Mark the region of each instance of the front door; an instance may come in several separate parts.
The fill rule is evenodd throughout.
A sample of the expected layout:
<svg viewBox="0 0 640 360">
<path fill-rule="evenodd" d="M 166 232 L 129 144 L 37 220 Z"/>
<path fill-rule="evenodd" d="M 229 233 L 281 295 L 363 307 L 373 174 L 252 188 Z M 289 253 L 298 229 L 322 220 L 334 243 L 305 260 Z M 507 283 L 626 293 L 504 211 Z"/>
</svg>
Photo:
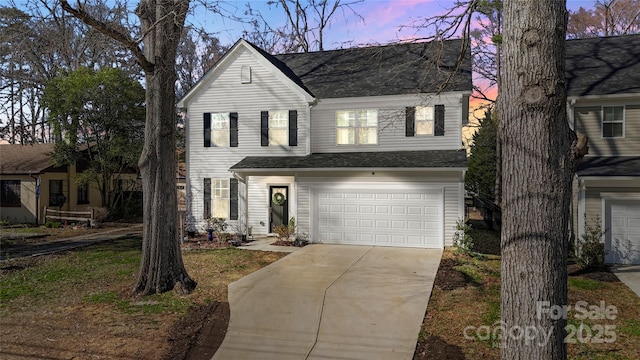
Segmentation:
<svg viewBox="0 0 640 360">
<path fill-rule="evenodd" d="M 274 228 L 279 225 L 288 225 L 288 186 L 270 186 L 270 211 L 269 232 L 273 233 Z"/>
</svg>

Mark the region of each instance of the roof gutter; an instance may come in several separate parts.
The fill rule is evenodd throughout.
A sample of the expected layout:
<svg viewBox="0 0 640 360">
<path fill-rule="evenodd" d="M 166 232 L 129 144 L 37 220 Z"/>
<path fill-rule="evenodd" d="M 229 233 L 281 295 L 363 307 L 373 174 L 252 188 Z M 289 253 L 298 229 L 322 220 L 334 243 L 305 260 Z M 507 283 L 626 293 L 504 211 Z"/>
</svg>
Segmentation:
<svg viewBox="0 0 640 360">
<path fill-rule="evenodd" d="M 332 168 L 327 168 L 253 168 L 229 169 L 230 172 L 234 174 L 239 173 L 246 173 L 251 172 L 262 173 L 285 172 L 312 172 L 335 171 L 345 172 L 348 171 L 365 171 L 369 172 L 384 171 L 396 171 L 417 172 L 434 171 L 438 172 L 455 171 L 466 171 L 468 167 L 388 167 L 383 167 L 373 168 L 369 167 L 345 168 Z"/>
</svg>

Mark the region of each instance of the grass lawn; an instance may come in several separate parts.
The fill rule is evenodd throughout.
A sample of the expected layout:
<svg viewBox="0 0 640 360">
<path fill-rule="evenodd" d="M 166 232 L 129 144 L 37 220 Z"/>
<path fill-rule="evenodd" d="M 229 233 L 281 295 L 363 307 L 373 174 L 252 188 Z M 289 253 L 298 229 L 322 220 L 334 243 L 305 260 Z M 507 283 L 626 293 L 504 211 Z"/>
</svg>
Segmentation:
<svg viewBox="0 0 640 360">
<path fill-rule="evenodd" d="M 500 352 L 496 340 L 481 330 L 494 329 L 494 324 L 500 320 L 500 255 L 465 256 L 448 249 L 444 253 L 427 310 L 414 359 L 500 359 Z M 615 319 L 584 320 L 580 331 L 581 322 L 578 317 L 585 312 L 572 310 L 568 314 L 568 354 L 570 359 L 640 359 L 640 298 L 609 272 L 573 274 L 568 279 L 569 285 L 568 304 L 572 306 L 582 305 L 581 309 L 590 306 L 615 306 L 617 313 Z M 473 229 L 472 234 L 477 248 L 499 250 L 499 234 L 491 231 Z M 597 343 L 599 339 L 614 341 Z"/>
<path fill-rule="evenodd" d="M 17 259 L 0 265 L 0 355 L 2 359 L 38 358 L 161 359 L 172 346 L 172 328 L 177 321 L 196 309 L 227 301 L 227 284 L 269 264 L 287 254 L 229 249 L 184 252 L 183 256 L 188 272 L 198 283 L 197 291 L 185 297 L 173 292 L 140 298 L 132 297 L 129 292 L 134 285 L 139 264 L 141 239 L 133 238 L 93 246 L 66 254 L 37 258 Z"/>
</svg>

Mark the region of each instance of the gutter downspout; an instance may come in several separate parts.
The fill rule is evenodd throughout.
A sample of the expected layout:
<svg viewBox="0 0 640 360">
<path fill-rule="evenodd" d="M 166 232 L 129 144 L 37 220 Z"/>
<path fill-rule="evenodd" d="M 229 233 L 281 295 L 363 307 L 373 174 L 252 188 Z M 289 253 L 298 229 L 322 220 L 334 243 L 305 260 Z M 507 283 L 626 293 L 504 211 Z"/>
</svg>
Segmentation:
<svg viewBox="0 0 640 360">
<path fill-rule="evenodd" d="M 40 190 L 40 186 L 41 180 L 39 176 L 35 178 L 30 172 L 29 176 L 33 179 L 34 179 L 36 184 L 35 197 L 35 222 L 38 226 L 40 224 L 39 221 L 39 215 L 40 211 L 39 204 Z"/>
</svg>

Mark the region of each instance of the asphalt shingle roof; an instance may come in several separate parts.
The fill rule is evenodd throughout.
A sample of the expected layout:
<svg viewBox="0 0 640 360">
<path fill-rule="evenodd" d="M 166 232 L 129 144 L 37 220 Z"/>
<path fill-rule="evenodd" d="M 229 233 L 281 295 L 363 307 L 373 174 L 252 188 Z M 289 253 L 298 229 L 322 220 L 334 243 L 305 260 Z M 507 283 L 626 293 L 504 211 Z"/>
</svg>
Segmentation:
<svg viewBox="0 0 640 360">
<path fill-rule="evenodd" d="M 634 156 L 594 156 L 592 157 L 585 157 L 579 165 L 576 173 L 580 176 L 640 176 L 640 157 Z"/>
<path fill-rule="evenodd" d="M 272 56 L 255 47 L 286 75 L 318 98 L 329 98 L 434 93 L 440 91 L 471 91 L 472 87 L 470 48 L 463 49 L 463 40 L 456 39 L 439 42 L 405 43 L 390 45 L 355 48 L 317 52 L 286 54 Z M 449 78 L 461 53 L 465 55 L 459 69 Z"/>
<path fill-rule="evenodd" d="M 316 153 L 305 156 L 249 156 L 232 166 L 229 170 L 264 169 L 291 169 L 336 168 L 452 168 L 466 167 L 466 152 L 462 150 L 431 150 L 427 151 L 409 151 L 375 152 L 324 153 Z"/>
<path fill-rule="evenodd" d="M 51 156 L 54 150 L 54 144 L 49 143 L 47 144 L 34 144 L 30 145 L 8 144 L 4 144 L 0 145 L 0 174 L 33 174 L 38 173 L 48 168 L 53 165 L 53 160 Z"/>
<path fill-rule="evenodd" d="M 569 96 L 603 95 L 629 93 L 640 93 L 640 34 L 622 36 L 590 38 L 571 40 L 566 41 L 566 71 L 567 91 Z"/>
</svg>

